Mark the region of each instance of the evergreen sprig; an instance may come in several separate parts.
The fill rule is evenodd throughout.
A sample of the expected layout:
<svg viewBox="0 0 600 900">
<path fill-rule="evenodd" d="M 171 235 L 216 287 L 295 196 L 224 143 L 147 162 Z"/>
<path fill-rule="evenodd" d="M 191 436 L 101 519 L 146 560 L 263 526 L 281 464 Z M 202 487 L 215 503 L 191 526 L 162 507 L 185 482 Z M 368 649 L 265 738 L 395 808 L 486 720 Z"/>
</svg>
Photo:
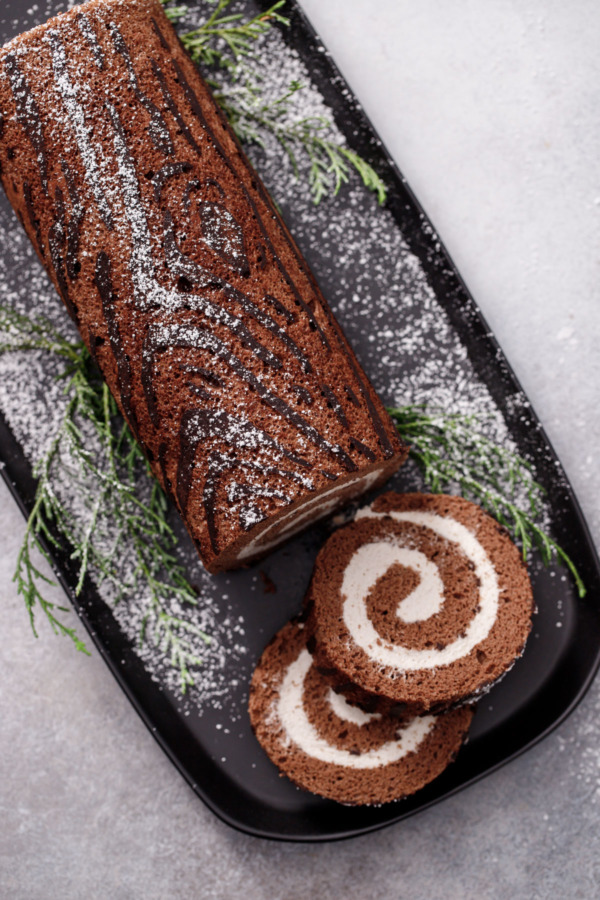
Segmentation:
<svg viewBox="0 0 600 900">
<path fill-rule="evenodd" d="M 410 445 L 410 457 L 415 460 L 421 470 L 426 485 L 434 494 L 456 488 L 460 494 L 475 501 L 492 514 L 521 546 L 525 562 L 534 546 L 538 548 L 545 566 L 556 558 L 568 568 L 574 578 L 580 598 L 586 595 L 585 586 L 572 560 L 564 550 L 538 523 L 543 509 L 545 490 L 535 478 L 532 465 L 517 453 L 494 442 L 482 433 L 482 424 L 473 416 L 445 413 L 441 410 L 420 405 L 409 405 L 402 408 L 392 408 L 388 410 L 400 435 Z M 517 496 L 525 498 L 524 508 L 516 501 Z"/>
<path fill-rule="evenodd" d="M 242 82 L 233 83 L 225 90 L 215 92 L 215 96 L 222 106 L 231 124 L 242 143 L 254 143 L 264 148 L 266 135 L 272 135 L 289 160 L 296 177 L 306 176 L 315 206 L 331 193 L 335 197 L 344 183 L 348 183 L 352 167 L 359 174 L 365 186 L 376 194 L 380 205 L 386 200 L 386 186 L 372 167 L 354 151 L 332 139 L 332 128 L 330 120 L 324 116 L 289 116 L 289 100 L 306 86 L 297 81 L 292 81 L 284 95 L 274 100 L 265 101 L 255 82 L 247 76 Z"/>
<path fill-rule="evenodd" d="M 201 662 L 194 649 L 194 638 L 210 639 L 185 617 L 185 605 L 197 605 L 197 598 L 175 553 L 177 539 L 167 520 L 168 502 L 158 482 L 153 478 L 137 442 L 119 414 L 117 406 L 83 342 L 62 337 L 49 322 L 0 306 L 0 353 L 18 350 L 40 350 L 50 352 L 62 362 L 66 407 L 56 432 L 34 467 L 37 489 L 18 556 L 14 579 L 25 602 L 36 637 L 35 613 L 37 608 L 45 615 L 55 633 L 71 638 L 79 651 L 88 652 L 84 643 L 59 615 L 69 611 L 44 598 L 43 584 L 55 584 L 39 569 L 38 553 L 52 566 L 51 550 L 70 544 L 77 575 L 75 594 L 79 595 L 89 572 L 100 582 L 110 582 L 116 601 L 134 592 L 142 592 L 146 608 L 139 641 L 152 640 L 178 672 L 182 691 L 193 684 L 192 668 Z M 84 520 L 62 499 L 58 486 L 61 475 L 76 485 L 85 510 Z M 116 567 L 116 548 L 125 546 L 134 562 L 125 577 Z M 174 599 L 184 610 L 182 616 L 171 612 Z"/>
<path fill-rule="evenodd" d="M 268 10 L 245 20 L 242 13 L 225 13 L 233 0 L 218 0 L 215 9 L 199 27 L 185 33 L 181 36 L 185 47 L 196 62 L 209 66 L 216 66 L 233 70 L 240 59 L 252 54 L 253 44 L 259 37 L 268 31 L 275 21 L 288 26 L 290 21 L 278 11 L 285 5 L 285 0 L 278 0 Z M 171 20 L 176 21 L 184 17 L 189 10 L 186 6 L 173 7 L 168 5 L 168 0 L 162 0 L 167 15 Z"/>
<path fill-rule="evenodd" d="M 330 195 L 336 196 L 343 184 L 349 181 L 352 170 L 359 176 L 367 189 L 375 193 L 380 204 L 385 202 L 387 195 L 386 185 L 370 164 L 357 153 L 337 140 L 331 120 L 325 116 L 304 116 L 294 113 L 291 100 L 306 85 L 293 80 L 281 96 L 273 100 L 265 100 L 261 85 L 260 68 L 254 45 L 257 39 L 266 33 L 275 22 L 289 25 L 289 20 L 278 11 L 285 5 L 285 0 L 279 0 L 263 13 L 245 20 L 242 13 L 225 14 L 232 0 L 220 0 L 213 12 L 200 26 L 179 36 L 194 61 L 205 68 L 205 73 L 214 90 L 215 99 L 220 103 L 240 141 L 264 147 L 268 136 L 273 137 L 289 160 L 296 178 L 306 177 L 315 205 Z M 162 0 L 167 16 L 176 21 L 184 17 L 188 10 L 186 6 L 171 7 L 168 0 Z M 218 82 L 212 76 L 216 71 L 221 72 Z"/>
</svg>

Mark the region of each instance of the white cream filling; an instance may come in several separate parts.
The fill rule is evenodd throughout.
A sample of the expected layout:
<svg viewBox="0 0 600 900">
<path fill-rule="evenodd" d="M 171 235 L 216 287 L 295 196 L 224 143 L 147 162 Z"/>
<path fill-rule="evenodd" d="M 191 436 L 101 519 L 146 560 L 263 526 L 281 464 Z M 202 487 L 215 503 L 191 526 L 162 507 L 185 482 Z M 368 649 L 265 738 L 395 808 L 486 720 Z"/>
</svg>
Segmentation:
<svg viewBox="0 0 600 900">
<path fill-rule="evenodd" d="M 385 743 L 379 747 L 358 755 L 331 745 L 317 731 L 306 715 L 303 703 L 304 682 L 312 664 L 312 658 L 307 650 L 303 649 L 297 658 L 288 668 L 284 676 L 277 705 L 277 710 L 280 722 L 288 738 L 305 754 L 321 762 L 356 769 L 373 769 L 389 765 L 398 761 L 417 749 L 433 727 L 436 717 L 428 716 L 413 719 L 407 726 L 400 731 L 396 739 Z"/>
<path fill-rule="evenodd" d="M 269 523 L 261 530 L 259 534 L 239 551 L 237 559 L 241 560 L 251 557 L 256 553 L 270 550 L 303 529 L 311 521 L 316 521 L 324 517 L 334 509 L 338 501 L 339 494 L 354 485 L 356 489 L 352 496 L 364 493 L 373 485 L 382 472 L 379 468 L 367 474 L 345 482 L 306 500 L 303 504 L 276 520 Z M 274 528 L 281 529 L 272 540 L 265 543 L 265 538 Z"/>
<path fill-rule="evenodd" d="M 363 545 L 355 552 L 350 563 L 353 580 L 353 588 L 357 595 L 366 597 L 374 583 L 394 565 L 399 564 L 414 571 L 419 577 L 419 583 L 397 606 L 396 615 L 405 622 L 410 623 L 426 619 L 440 611 L 444 601 L 444 590 L 437 566 L 420 551 L 404 547 L 391 536 L 388 540 L 382 540 Z"/>
<path fill-rule="evenodd" d="M 414 649 L 383 641 L 368 616 L 366 602 L 369 591 L 393 563 L 407 564 L 407 548 L 400 547 L 399 537 L 363 546 L 352 557 L 345 571 L 341 590 L 343 601 L 343 619 L 352 638 L 373 662 L 402 671 L 429 669 L 450 664 L 466 656 L 487 637 L 496 620 L 499 602 L 499 588 L 496 572 L 485 550 L 473 533 L 456 520 L 427 512 L 415 511 L 376 513 L 369 508 L 359 511 L 356 518 L 391 516 L 395 521 L 411 523 L 429 528 L 446 540 L 457 545 L 474 567 L 474 572 L 480 583 L 479 609 L 468 626 L 465 633 L 442 649 Z M 443 599 L 439 574 L 435 580 L 429 568 L 424 569 L 420 563 L 422 569 L 415 567 L 421 577 L 419 584 L 411 594 L 398 605 L 397 614 L 406 621 L 417 621 L 427 618 L 440 610 Z M 423 615 L 419 614 L 418 605 L 423 602 Z M 428 587 L 433 592 L 431 597 L 426 596 Z"/>
<path fill-rule="evenodd" d="M 377 713 L 367 713 L 357 707 L 350 704 L 342 695 L 338 694 L 330 688 L 326 698 L 328 703 L 337 717 L 347 722 L 361 726 L 367 724 L 372 721 L 380 719 L 381 715 Z"/>
</svg>

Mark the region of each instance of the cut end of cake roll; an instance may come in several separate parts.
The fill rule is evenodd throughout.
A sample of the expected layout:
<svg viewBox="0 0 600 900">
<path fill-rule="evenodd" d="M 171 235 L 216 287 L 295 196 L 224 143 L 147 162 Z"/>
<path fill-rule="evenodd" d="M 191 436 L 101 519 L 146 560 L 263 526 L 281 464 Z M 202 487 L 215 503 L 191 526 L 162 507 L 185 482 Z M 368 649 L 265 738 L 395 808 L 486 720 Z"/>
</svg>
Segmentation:
<svg viewBox="0 0 600 900">
<path fill-rule="evenodd" d="M 432 715 L 401 721 L 394 717 L 366 713 L 352 706 L 333 691 L 317 670 L 306 646 L 306 632 L 302 624 L 295 622 L 287 625 L 278 633 L 263 653 L 252 679 L 249 706 L 251 723 L 258 741 L 279 770 L 298 786 L 319 795 L 347 805 L 378 805 L 403 798 L 417 791 L 441 774 L 455 757 L 465 739 L 474 711 L 465 708 L 436 716 Z"/>
<path fill-rule="evenodd" d="M 301 529 L 389 477 L 405 459 L 407 451 L 351 349 L 290 234 L 197 69 L 183 49 L 158 0 L 91 0 L 16 38 L 0 51 L 0 172 L 6 192 L 159 480 L 175 501 L 206 567 L 213 572 L 249 563 Z"/>
<path fill-rule="evenodd" d="M 316 667 L 335 689 L 365 710 L 406 715 L 435 712 L 475 700 L 504 675 L 524 650 L 534 608 L 531 584 L 520 553 L 504 528 L 478 506 L 461 498 L 439 495 L 387 493 L 358 513 L 354 521 L 332 535 L 319 553 L 307 597 L 309 646 L 314 655 Z"/>
</svg>

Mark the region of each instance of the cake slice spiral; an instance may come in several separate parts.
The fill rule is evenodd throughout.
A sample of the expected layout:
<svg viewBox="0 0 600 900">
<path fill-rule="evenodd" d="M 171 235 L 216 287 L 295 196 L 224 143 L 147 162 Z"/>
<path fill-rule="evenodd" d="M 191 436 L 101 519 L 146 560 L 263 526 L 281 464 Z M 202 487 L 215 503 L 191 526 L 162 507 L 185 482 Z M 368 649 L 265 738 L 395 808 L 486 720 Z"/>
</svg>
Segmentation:
<svg viewBox="0 0 600 900">
<path fill-rule="evenodd" d="M 473 713 L 468 707 L 440 715 L 431 715 L 404 720 L 375 713 L 365 713 L 334 692 L 318 671 L 306 646 L 306 632 L 301 622 L 291 622 L 282 629 L 264 651 L 253 676 L 249 704 L 251 723 L 258 740 L 277 767 L 297 785 L 322 796 L 350 805 L 383 803 L 400 799 L 417 791 L 439 775 L 455 757 L 467 734 Z"/>
<path fill-rule="evenodd" d="M 388 493 L 378 498 L 372 506 L 359 512 L 353 522 L 332 535 L 319 554 L 307 597 L 309 641 L 318 668 L 339 690 L 366 709 L 411 714 L 440 710 L 474 699 L 505 674 L 523 650 L 531 625 L 533 599 L 529 579 L 519 552 L 504 529 L 478 506 L 461 498 L 438 495 Z"/>
</svg>

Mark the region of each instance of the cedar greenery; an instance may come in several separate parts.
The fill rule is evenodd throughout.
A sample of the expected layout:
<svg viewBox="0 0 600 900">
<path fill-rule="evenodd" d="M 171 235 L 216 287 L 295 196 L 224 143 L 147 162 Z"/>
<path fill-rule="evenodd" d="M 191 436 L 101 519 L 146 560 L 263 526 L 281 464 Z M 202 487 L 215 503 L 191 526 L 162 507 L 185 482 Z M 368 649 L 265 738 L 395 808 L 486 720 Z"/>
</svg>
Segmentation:
<svg viewBox="0 0 600 900">
<path fill-rule="evenodd" d="M 535 479 L 532 465 L 520 455 L 497 444 L 484 435 L 481 430 L 482 424 L 473 416 L 446 413 L 442 410 L 415 404 L 388 410 L 400 435 L 410 445 L 410 456 L 420 468 L 426 485 L 434 493 L 453 490 L 476 502 L 494 516 L 509 532 L 514 540 L 521 545 L 525 562 L 534 546 L 538 549 L 545 565 L 549 565 L 555 557 L 569 569 L 575 581 L 580 598 L 586 595 L 585 586 L 571 558 L 538 523 L 543 510 L 545 490 Z M 527 497 L 527 506 L 524 510 L 513 500 L 518 494 Z"/>
<path fill-rule="evenodd" d="M 182 692 L 193 683 L 192 668 L 200 663 L 192 644 L 193 638 L 210 639 L 185 616 L 186 607 L 197 605 L 197 598 L 176 555 L 176 537 L 167 520 L 168 502 L 158 482 L 152 476 L 137 442 L 120 415 L 115 402 L 83 342 L 65 338 L 46 319 L 31 317 L 0 305 L 0 352 L 38 350 L 52 353 L 63 366 L 59 374 L 67 400 L 60 424 L 33 470 L 38 485 L 17 560 L 15 576 L 18 592 L 23 596 L 34 634 L 36 608 L 46 616 L 54 632 L 70 638 L 81 652 L 89 653 L 84 643 L 60 616 L 69 610 L 44 598 L 43 584 L 53 584 L 36 563 L 38 553 L 52 566 L 51 551 L 67 544 L 72 548 L 72 558 L 77 574 L 75 596 L 80 595 L 87 575 L 92 571 L 98 583 L 110 582 L 116 602 L 132 592 L 143 591 L 146 610 L 139 638 L 140 642 L 149 640 L 160 647 L 169 663 L 178 671 Z M 57 485 L 59 475 L 67 476 L 83 501 L 86 522 L 62 501 Z M 134 563 L 124 581 L 115 566 L 116 547 L 126 547 Z M 171 611 L 173 599 L 177 600 L 183 613 L 177 616 Z"/>
<path fill-rule="evenodd" d="M 385 184 L 370 164 L 350 148 L 335 139 L 331 121 L 325 116 L 301 116 L 293 113 L 290 101 L 306 85 L 293 80 L 281 97 L 268 101 L 264 100 L 253 44 L 277 22 L 288 26 L 289 20 L 279 12 L 285 5 L 285 0 L 279 0 L 264 12 L 245 20 L 242 13 L 226 13 L 233 0 L 219 0 L 213 11 L 198 28 L 180 34 L 181 41 L 193 59 L 201 65 L 217 99 L 242 143 L 264 146 L 268 136 L 273 137 L 290 162 L 296 178 L 306 177 L 315 205 L 330 195 L 337 195 L 341 187 L 349 181 L 352 170 L 360 177 L 366 188 L 375 193 L 380 204 L 385 202 L 387 195 Z M 171 6 L 169 0 L 162 0 L 167 15 L 173 22 L 183 18 L 189 10 L 186 6 Z"/>
</svg>

